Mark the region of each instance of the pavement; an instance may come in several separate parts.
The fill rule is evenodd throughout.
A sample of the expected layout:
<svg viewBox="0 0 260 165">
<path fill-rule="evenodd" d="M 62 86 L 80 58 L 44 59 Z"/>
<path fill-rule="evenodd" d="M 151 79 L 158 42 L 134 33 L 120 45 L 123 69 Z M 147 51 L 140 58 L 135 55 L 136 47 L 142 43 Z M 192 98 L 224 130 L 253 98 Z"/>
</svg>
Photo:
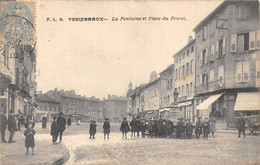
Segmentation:
<svg viewBox="0 0 260 165">
<path fill-rule="evenodd" d="M 36 134 L 35 137 L 35 147 L 34 149 L 35 155 L 32 155 L 31 148 L 29 149 L 29 153 L 27 156 L 26 153 L 25 141 L 25 137 L 23 134 L 25 128 L 24 128 L 20 131 L 15 132 L 15 135 L 13 140 L 16 142 L 13 143 L 0 143 L 0 150 L 1 158 L 0 165 L 30 165 L 34 164 L 41 165 L 61 164 L 65 162 L 69 159 L 69 150 L 64 144 L 60 143 L 53 145 L 51 141 L 51 137 L 49 133 L 49 129 L 43 130 L 40 128 L 41 124 L 37 123 L 35 127 Z M 9 133 L 7 129 L 6 132 L 6 139 L 8 139 Z"/>
<path fill-rule="evenodd" d="M 181 140 L 173 138 L 172 139 L 160 138 L 131 138 L 128 132 L 128 140 L 122 140 L 119 130 L 120 124 L 111 123 L 111 129 L 110 140 L 103 140 L 103 132 L 102 123 L 97 123 L 97 130 L 96 139 L 89 139 L 89 123 L 83 123 L 79 126 L 74 123 L 64 131 L 63 142 L 56 145 L 52 145 L 50 133 L 50 122 L 45 130 L 41 128 L 41 123 L 37 123 L 35 127 L 36 132 L 35 139 L 35 155 L 32 155 L 31 150 L 27 156 L 24 144 L 25 137 L 23 135 L 24 130 L 16 132 L 14 137 L 15 143 L 0 143 L 0 148 L 1 160 L 0 165 L 30 165 L 35 164 L 43 165 L 56 164 L 54 165 L 63 164 L 69 165 L 78 164 L 128 164 L 201 164 L 256 164 L 260 163 L 260 157 L 258 156 L 260 145 L 259 136 L 248 136 L 245 138 L 237 138 L 237 130 L 216 130 L 216 138 L 209 137 L 209 140 L 199 139 L 185 139 Z M 7 135 L 6 140 L 10 132 L 6 131 Z"/>
</svg>

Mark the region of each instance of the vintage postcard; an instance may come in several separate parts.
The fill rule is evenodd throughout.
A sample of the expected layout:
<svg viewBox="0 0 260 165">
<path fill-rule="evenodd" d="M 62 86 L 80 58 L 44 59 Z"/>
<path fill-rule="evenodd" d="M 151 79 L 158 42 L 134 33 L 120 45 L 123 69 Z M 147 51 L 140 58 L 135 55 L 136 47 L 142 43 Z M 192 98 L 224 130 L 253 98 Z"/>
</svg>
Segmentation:
<svg viewBox="0 0 260 165">
<path fill-rule="evenodd" d="M 228 1 L 224 0 L 206 1 L 178 1 L 174 0 L 162 1 L 157 0 L 139 1 L 124 0 L 120 1 L 64 0 L 0 0 L 0 124 L 1 130 L 0 165 L 75 165 L 119 165 L 123 164 L 132 165 L 202 165 L 223 165 L 252 165 L 260 164 L 259 147 L 260 113 L 260 56 L 259 1 Z"/>
</svg>

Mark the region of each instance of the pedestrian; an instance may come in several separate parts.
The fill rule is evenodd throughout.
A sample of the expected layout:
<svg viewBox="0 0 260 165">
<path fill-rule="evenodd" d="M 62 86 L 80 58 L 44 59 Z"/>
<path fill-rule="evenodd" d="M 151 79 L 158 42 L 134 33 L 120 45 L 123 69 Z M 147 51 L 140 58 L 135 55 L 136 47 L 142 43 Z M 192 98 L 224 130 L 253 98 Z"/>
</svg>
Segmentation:
<svg viewBox="0 0 260 165">
<path fill-rule="evenodd" d="M 137 137 L 139 137 L 139 133 L 141 130 L 140 129 L 141 125 L 141 121 L 139 116 L 137 116 L 136 123 L 136 127 Z"/>
<path fill-rule="evenodd" d="M 103 125 L 104 132 L 103 130 L 104 136 L 104 140 L 106 140 L 106 136 L 108 140 L 109 138 L 110 130 L 110 126 L 109 119 L 107 118 L 105 118 L 105 121 Z"/>
<path fill-rule="evenodd" d="M 135 117 L 133 117 L 131 123 L 130 121 L 131 133 L 131 137 L 135 137 L 135 133 L 137 130 L 137 122 Z"/>
<path fill-rule="evenodd" d="M 8 129 L 10 133 L 9 137 L 9 141 L 7 142 L 11 143 L 16 141 L 13 141 L 14 132 L 17 131 L 16 122 L 16 120 L 14 116 L 14 112 L 15 111 L 11 110 L 9 115 L 8 118 Z"/>
<path fill-rule="evenodd" d="M 208 136 L 210 132 L 210 127 L 208 118 L 205 118 L 203 123 L 202 124 L 203 129 L 204 139 L 208 139 Z"/>
<path fill-rule="evenodd" d="M 57 139 L 58 135 L 58 131 L 57 118 L 58 117 L 54 116 L 53 119 L 51 126 L 51 132 L 52 140 L 53 144 L 56 144 Z"/>
<path fill-rule="evenodd" d="M 32 123 L 32 128 L 34 128 L 35 124 L 36 123 L 32 120 L 32 116 L 31 115 L 27 115 L 26 119 L 25 124 L 24 123 L 26 130 L 27 128 L 29 123 Z"/>
<path fill-rule="evenodd" d="M 239 134 L 238 138 L 240 138 L 241 133 L 243 133 L 245 139 L 245 127 L 246 123 L 244 118 L 243 117 L 241 113 L 239 115 L 241 116 L 238 118 L 237 125 Z"/>
<path fill-rule="evenodd" d="M 182 117 L 180 118 L 178 118 L 177 126 L 176 130 L 177 136 L 177 138 L 182 139 L 183 138 L 184 130 L 185 132 L 184 128 L 184 124 L 185 124 Z"/>
<path fill-rule="evenodd" d="M 27 149 L 26 155 L 27 154 L 28 156 L 29 148 L 30 146 L 32 149 L 32 155 L 34 155 L 34 146 L 35 148 L 34 136 L 36 132 L 35 131 L 32 127 L 33 125 L 32 123 L 28 123 L 28 127 L 27 128 L 24 132 L 25 140 L 25 146 Z"/>
<path fill-rule="evenodd" d="M 164 130 L 165 134 L 166 132 L 167 138 L 170 138 L 170 136 L 173 131 L 173 123 L 170 119 L 169 116 L 167 116 L 165 121 Z"/>
<path fill-rule="evenodd" d="M 47 117 L 44 115 L 42 118 L 42 128 L 46 129 L 47 123 Z"/>
<path fill-rule="evenodd" d="M 214 132 L 215 134 L 215 129 L 216 125 L 215 127 L 216 123 L 216 120 L 213 114 L 211 114 L 209 118 L 210 131 L 212 134 L 213 139 L 215 137 Z"/>
<path fill-rule="evenodd" d="M 198 138 L 199 140 L 201 133 L 202 135 L 202 124 L 201 117 L 198 117 L 196 122 L 195 125 L 195 130 L 196 138 Z"/>
<path fill-rule="evenodd" d="M 164 133 L 164 126 L 165 122 L 164 124 L 165 120 L 164 121 L 163 116 L 160 116 L 160 118 L 158 122 L 158 133 L 159 137 L 162 137 Z"/>
<path fill-rule="evenodd" d="M 157 137 L 158 135 L 158 121 L 156 115 L 155 117 L 154 115 L 152 124 L 152 128 L 153 132 L 152 130 L 153 134 L 152 132 L 153 136 L 153 137 Z"/>
<path fill-rule="evenodd" d="M 120 127 L 120 131 L 122 132 L 122 139 L 127 139 L 127 134 L 129 131 L 130 130 L 129 125 L 125 117 L 124 117 Z"/>
<path fill-rule="evenodd" d="M 8 142 L 5 140 L 5 134 L 6 126 L 8 125 L 8 121 L 4 113 L 3 109 L 2 108 L 1 115 L 1 141 L 4 143 Z M 2 106 L 3 108 L 3 105 Z"/>
<path fill-rule="evenodd" d="M 141 135 L 144 139 L 145 135 L 146 127 L 147 127 L 145 119 L 142 119 L 141 122 L 140 127 Z"/>
<path fill-rule="evenodd" d="M 186 137 L 187 139 L 191 139 L 192 138 L 193 126 L 189 118 L 188 120 L 187 118 L 186 123 Z"/>
<path fill-rule="evenodd" d="M 147 131 L 149 132 L 149 136 L 152 137 L 152 132 L 153 128 L 152 130 L 152 124 L 153 122 L 151 116 L 147 122 Z"/>
<path fill-rule="evenodd" d="M 68 127 L 71 126 L 71 120 L 70 116 L 67 120 L 67 125 Z"/>
<path fill-rule="evenodd" d="M 65 132 L 66 126 L 66 121 L 64 117 L 64 115 L 61 111 L 59 114 L 59 117 L 57 119 L 58 132 L 59 138 L 59 142 L 62 142 L 62 137 L 64 130 Z"/>
<path fill-rule="evenodd" d="M 20 110 L 18 110 L 18 130 L 22 129 L 21 128 L 21 125 L 25 124 L 24 123 L 24 117 Z"/>
<path fill-rule="evenodd" d="M 90 124 L 90 131 L 89 129 L 90 136 L 89 138 L 90 140 L 93 136 L 93 139 L 95 139 L 96 129 L 97 126 L 95 121 L 93 119 Z"/>
</svg>

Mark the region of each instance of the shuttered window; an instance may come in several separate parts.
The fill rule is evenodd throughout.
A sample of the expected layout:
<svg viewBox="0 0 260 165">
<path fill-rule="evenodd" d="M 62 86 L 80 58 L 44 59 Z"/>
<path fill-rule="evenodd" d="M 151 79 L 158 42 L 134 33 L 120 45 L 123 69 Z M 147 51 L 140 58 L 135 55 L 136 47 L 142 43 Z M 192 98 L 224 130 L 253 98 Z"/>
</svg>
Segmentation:
<svg viewBox="0 0 260 165">
<path fill-rule="evenodd" d="M 255 32 L 250 32 L 249 35 L 249 50 L 254 50 L 255 48 L 255 41 L 256 35 L 255 37 Z"/>
<path fill-rule="evenodd" d="M 236 35 L 232 35 L 231 38 L 231 52 L 236 52 L 237 50 L 237 35 L 235 34 Z"/>
</svg>

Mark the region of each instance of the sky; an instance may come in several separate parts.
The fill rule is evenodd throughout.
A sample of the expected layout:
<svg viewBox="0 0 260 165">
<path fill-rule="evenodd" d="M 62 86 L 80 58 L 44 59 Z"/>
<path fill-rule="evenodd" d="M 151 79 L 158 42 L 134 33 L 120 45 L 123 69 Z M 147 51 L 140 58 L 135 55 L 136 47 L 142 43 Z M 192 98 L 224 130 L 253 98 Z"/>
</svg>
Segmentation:
<svg viewBox="0 0 260 165">
<path fill-rule="evenodd" d="M 172 56 L 187 44 L 189 35 L 194 36 L 193 28 L 203 19 L 219 5 L 222 1 L 127 1 L 38 1 L 36 9 L 37 54 L 37 89 L 45 92 L 56 88 L 66 90 L 75 89 L 77 94 L 89 97 L 94 96 L 101 98 L 107 97 L 108 94 L 112 95 L 125 96 L 128 89 L 128 85 L 131 79 L 134 87 L 149 81 L 150 74 L 153 70 L 159 73 L 174 62 Z M 103 21 L 81 22 L 69 21 L 69 18 L 77 18 L 79 17 L 103 17 L 109 20 Z M 112 21 L 113 16 L 114 18 L 129 17 L 147 17 L 147 20 L 140 21 Z M 185 17 L 187 20 L 171 21 L 162 20 L 163 16 L 164 17 Z M 54 19 L 62 18 L 65 21 L 47 21 L 47 18 Z M 162 17 L 160 20 L 148 20 L 150 17 Z"/>
</svg>

